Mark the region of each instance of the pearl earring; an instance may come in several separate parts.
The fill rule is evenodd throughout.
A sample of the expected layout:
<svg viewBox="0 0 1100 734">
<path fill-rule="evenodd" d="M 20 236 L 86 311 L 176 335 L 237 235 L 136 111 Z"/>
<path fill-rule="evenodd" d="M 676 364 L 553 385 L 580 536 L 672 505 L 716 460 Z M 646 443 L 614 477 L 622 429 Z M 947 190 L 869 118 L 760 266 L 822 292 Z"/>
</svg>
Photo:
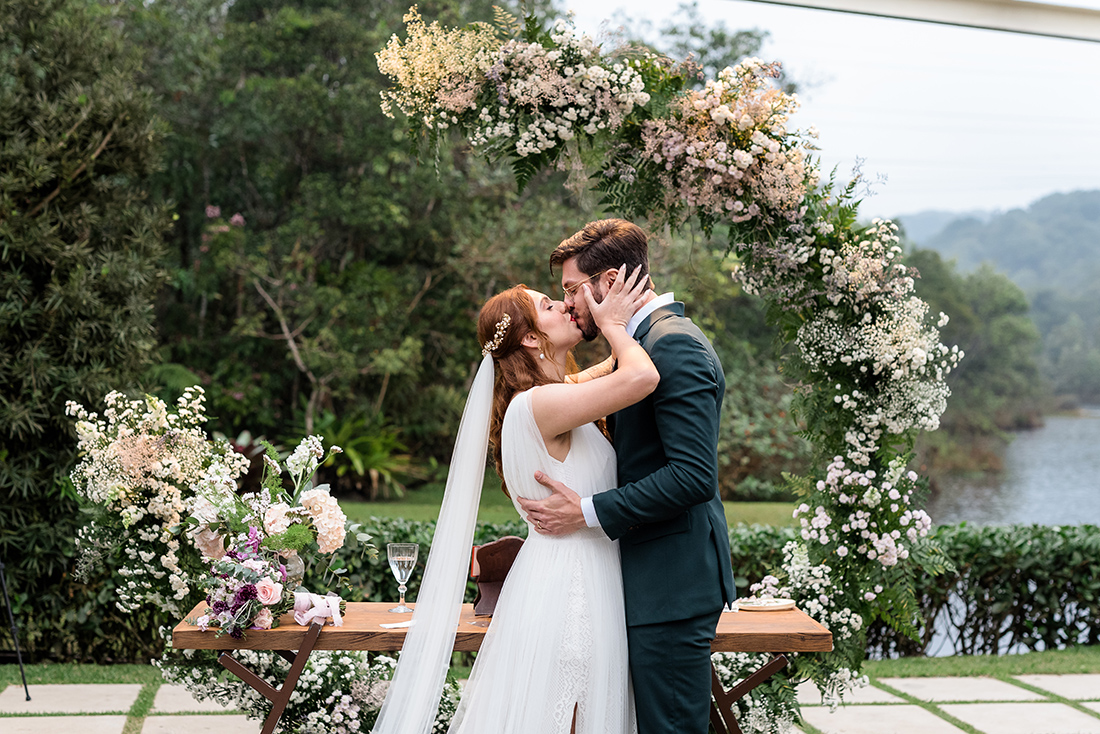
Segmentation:
<svg viewBox="0 0 1100 734">
<path fill-rule="evenodd" d="M 545 355 L 542 353 L 540 353 L 539 358 L 541 359 L 545 359 Z"/>
</svg>

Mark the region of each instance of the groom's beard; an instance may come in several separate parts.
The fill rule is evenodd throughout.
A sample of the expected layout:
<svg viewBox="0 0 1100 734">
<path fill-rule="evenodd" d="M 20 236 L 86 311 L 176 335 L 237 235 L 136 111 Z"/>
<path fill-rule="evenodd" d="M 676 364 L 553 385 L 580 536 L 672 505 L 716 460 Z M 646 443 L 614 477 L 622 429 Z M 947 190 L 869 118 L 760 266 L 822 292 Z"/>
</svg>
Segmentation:
<svg viewBox="0 0 1100 734">
<path fill-rule="evenodd" d="M 588 342 L 594 341 L 599 334 L 599 329 L 589 315 L 589 320 L 581 329 L 584 340 Z"/>
<path fill-rule="evenodd" d="M 595 340 L 600 333 L 599 329 L 590 310 L 586 310 L 586 314 L 583 320 L 578 322 L 581 329 L 583 339 L 588 342 Z M 593 291 L 594 300 L 598 303 L 602 303 L 604 295 L 601 291 Z M 576 320 L 576 314 L 574 308 L 574 317 Z"/>
</svg>

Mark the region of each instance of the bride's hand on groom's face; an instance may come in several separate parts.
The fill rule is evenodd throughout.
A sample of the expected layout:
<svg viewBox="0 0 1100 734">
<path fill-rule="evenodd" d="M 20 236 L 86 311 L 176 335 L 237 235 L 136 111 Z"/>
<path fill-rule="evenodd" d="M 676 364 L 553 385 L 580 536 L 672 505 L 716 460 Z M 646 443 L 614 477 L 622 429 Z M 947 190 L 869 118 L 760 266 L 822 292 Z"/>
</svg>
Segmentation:
<svg viewBox="0 0 1100 734">
<path fill-rule="evenodd" d="M 581 507 L 579 496 L 567 486 L 550 478 L 542 472 L 535 472 L 535 480 L 552 491 L 552 495 L 543 500 L 535 500 L 519 497 L 518 501 L 538 533 L 551 536 L 566 535 L 587 527 Z"/>
<path fill-rule="evenodd" d="M 588 283 L 582 285 L 581 290 L 589 311 L 597 325 L 604 331 L 615 326 L 625 327 L 633 315 L 644 302 L 648 288 L 648 278 L 641 278 L 641 265 L 638 266 L 627 276 L 625 264 L 618 269 L 614 280 L 602 302 L 597 304 Z"/>
</svg>

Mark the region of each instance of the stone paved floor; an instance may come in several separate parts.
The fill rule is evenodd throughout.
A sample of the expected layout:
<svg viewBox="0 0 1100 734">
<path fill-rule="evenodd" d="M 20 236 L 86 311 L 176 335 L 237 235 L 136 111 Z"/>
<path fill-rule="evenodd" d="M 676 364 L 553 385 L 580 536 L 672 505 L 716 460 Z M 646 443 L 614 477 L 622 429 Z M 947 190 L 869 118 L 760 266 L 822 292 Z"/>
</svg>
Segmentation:
<svg viewBox="0 0 1100 734">
<path fill-rule="evenodd" d="M 984 734 L 1100 734 L 1100 675 L 1022 675 L 1005 681 L 989 678 L 885 678 L 851 696 L 848 704 L 833 712 L 820 704 L 820 696 L 812 684 L 801 686 L 798 693 L 806 723 L 825 734 L 960 734 L 960 722 Z M 22 686 L 11 686 L 0 694 L 0 732 L 7 734 L 122 734 L 141 685 L 74 684 L 30 686 L 31 701 L 27 703 Z M 261 723 L 212 704 L 195 702 L 182 687 L 160 685 L 148 716 L 132 724 L 130 731 L 151 734 L 256 734 Z"/>
</svg>

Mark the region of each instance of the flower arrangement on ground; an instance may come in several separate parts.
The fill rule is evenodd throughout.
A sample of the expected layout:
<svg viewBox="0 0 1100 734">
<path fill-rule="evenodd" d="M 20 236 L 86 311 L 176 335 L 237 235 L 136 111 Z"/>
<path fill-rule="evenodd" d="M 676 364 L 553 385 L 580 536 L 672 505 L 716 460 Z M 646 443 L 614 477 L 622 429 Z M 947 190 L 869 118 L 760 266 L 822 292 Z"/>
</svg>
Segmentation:
<svg viewBox="0 0 1100 734">
<path fill-rule="evenodd" d="M 697 222 L 707 234 L 724 238 L 739 264 L 733 275 L 746 291 L 763 297 L 784 353 L 783 376 L 798 385 L 792 406 L 815 447 L 816 469 L 789 480 L 802 501 L 796 512 L 803 541 L 788 548 L 784 564 L 754 591 L 763 596 L 787 596 L 834 633 L 834 652 L 800 656 L 741 708 L 745 731 L 775 732 L 798 716 L 792 685 L 811 678 L 831 703 L 859 682 L 867 628 L 875 618 L 915 635 L 914 574 L 943 572 L 949 564 L 928 537 L 930 518 L 918 507 L 923 482 L 908 466 L 917 432 L 936 429 L 950 392 L 945 380 L 964 354 L 940 342 L 944 313 L 933 323 L 926 304 L 913 294 L 915 272 L 903 264 L 895 224 L 885 221 L 859 224 L 854 181 L 839 189 L 831 178 L 823 183 L 811 155 L 817 133 L 790 126 L 798 99 L 773 85 L 779 66 L 749 58 L 706 81 L 703 90 L 689 90 L 690 70 L 636 49 L 605 50 L 560 20 L 547 32 L 535 16 L 457 31 L 426 25 L 412 9 L 406 42 L 394 37 L 377 58 L 395 86 L 383 95 L 388 115 L 395 105 L 410 115 L 411 128 L 428 129 L 435 140 L 444 127 L 457 127 L 475 148 L 491 156 L 510 156 L 519 185 L 572 149 L 585 177 L 597 175 L 605 209 L 617 216 L 648 220 L 653 230 Z M 714 658 L 733 679 L 747 673 L 751 656 Z M 542 89 L 551 77 L 561 93 Z"/>
<path fill-rule="evenodd" d="M 116 391 L 106 395 L 102 417 L 71 401 L 67 403 L 67 413 L 76 418 L 78 447 L 84 457 L 72 473 L 72 482 L 94 517 L 79 533 L 80 568 L 88 569 L 118 550 L 118 573 L 127 581 L 119 589 L 115 604 L 126 613 L 148 604 L 177 617 L 191 608 L 185 605 L 205 571 L 197 550 L 178 530 L 190 512 L 194 486 L 212 471 L 234 483 L 247 467 L 247 460 L 225 443 L 210 442 L 202 427 L 206 420 L 203 389 L 197 386 L 186 389 L 173 408 L 154 396 L 132 401 Z"/>
<path fill-rule="evenodd" d="M 279 731 L 306 734 L 352 734 L 371 730 L 383 702 L 397 660 L 387 655 L 350 651 L 315 651 L 310 656 L 279 724 Z M 198 701 L 210 700 L 242 711 L 254 718 L 265 719 L 270 709 L 270 702 L 245 683 L 233 677 L 218 676 L 215 655 L 209 651 L 186 651 L 191 657 L 170 650 L 156 663 L 167 682 L 186 686 Z M 273 652 L 242 650 L 234 655 L 259 677 L 276 686 L 285 679 L 290 664 Z M 461 698 L 461 688 L 450 679 L 445 687 L 435 729 L 444 732 Z"/>
</svg>

